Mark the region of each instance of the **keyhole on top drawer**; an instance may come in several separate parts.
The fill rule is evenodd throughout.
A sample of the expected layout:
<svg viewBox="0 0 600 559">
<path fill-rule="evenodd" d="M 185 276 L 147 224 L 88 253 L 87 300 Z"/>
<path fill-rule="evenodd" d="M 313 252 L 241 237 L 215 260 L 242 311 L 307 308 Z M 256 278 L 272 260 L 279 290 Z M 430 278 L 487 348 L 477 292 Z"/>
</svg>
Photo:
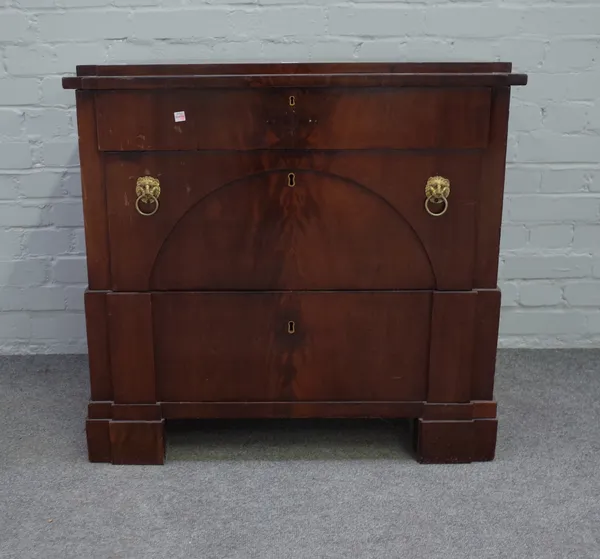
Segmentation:
<svg viewBox="0 0 600 559">
<path fill-rule="evenodd" d="M 289 98 L 289 103 L 290 107 L 294 107 L 296 104 L 296 99 L 294 95 L 291 95 Z"/>
<path fill-rule="evenodd" d="M 295 322 L 293 321 L 289 321 L 287 327 L 288 334 L 294 334 L 295 332 Z"/>
<path fill-rule="evenodd" d="M 288 176 L 288 186 L 291 187 L 295 187 L 296 185 L 296 178 L 294 173 L 289 173 Z"/>
</svg>

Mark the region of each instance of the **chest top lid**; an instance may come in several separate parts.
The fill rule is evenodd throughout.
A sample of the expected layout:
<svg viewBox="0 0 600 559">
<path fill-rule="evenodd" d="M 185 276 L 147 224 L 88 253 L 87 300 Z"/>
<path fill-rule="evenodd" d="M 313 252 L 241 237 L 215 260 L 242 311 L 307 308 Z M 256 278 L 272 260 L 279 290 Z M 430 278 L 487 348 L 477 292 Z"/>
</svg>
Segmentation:
<svg viewBox="0 0 600 559">
<path fill-rule="evenodd" d="M 501 62 L 484 63 L 480 62 L 441 62 L 437 63 L 259 63 L 237 64 L 178 64 L 77 66 L 77 77 L 63 77 L 63 88 L 68 89 L 182 89 L 199 88 L 322 87 L 497 87 L 523 85 L 527 83 L 527 75 L 512 73 L 512 64 Z"/>
</svg>

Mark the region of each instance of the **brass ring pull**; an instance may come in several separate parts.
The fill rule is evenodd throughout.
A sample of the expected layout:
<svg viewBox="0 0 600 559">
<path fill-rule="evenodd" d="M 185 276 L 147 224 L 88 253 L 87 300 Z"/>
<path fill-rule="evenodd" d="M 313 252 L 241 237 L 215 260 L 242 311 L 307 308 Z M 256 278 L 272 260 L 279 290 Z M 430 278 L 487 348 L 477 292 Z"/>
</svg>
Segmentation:
<svg viewBox="0 0 600 559">
<path fill-rule="evenodd" d="M 447 212 L 448 206 L 448 200 L 444 197 L 436 198 L 432 197 L 425 200 L 425 208 L 428 213 L 432 216 L 437 217 L 441 216 Z M 437 203 L 443 202 L 444 206 L 443 208 L 439 213 L 432 212 L 429 206 L 430 202 Z"/>
<path fill-rule="evenodd" d="M 140 215 L 148 217 L 154 215 L 158 211 L 159 207 L 159 203 L 158 199 L 153 196 L 149 197 L 148 201 L 144 200 L 142 196 L 139 196 L 136 200 L 135 207 L 136 205 L 136 209 Z M 140 202 L 143 202 L 147 204 L 151 203 L 155 205 L 152 210 L 148 212 L 143 211 L 140 207 Z"/>
<path fill-rule="evenodd" d="M 450 194 L 450 181 L 444 177 L 438 176 L 428 178 L 425 190 L 426 197 L 425 204 L 425 209 L 431 216 L 438 217 L 443 215 L 447 212 L 449 205 L 448 198 Z M 439 212 L 435 213 L 430 208 L 430 203 L 443 203 L 443 209 Z"/>
<path fill-rule="evenodd" d="M 148 217 L 153 215 L 159 210 L 159 199 L 161 192 L 160 183 L 158 179 L 150 176 L 145 176 L 137 179 L 136 190 L 137 198 L 135 204 L 136 209 L 140 215 Z M 140 203 L 153 205 L 152 210 L 147 212 L 142 210 L 140 206 Z"/>
</svg>

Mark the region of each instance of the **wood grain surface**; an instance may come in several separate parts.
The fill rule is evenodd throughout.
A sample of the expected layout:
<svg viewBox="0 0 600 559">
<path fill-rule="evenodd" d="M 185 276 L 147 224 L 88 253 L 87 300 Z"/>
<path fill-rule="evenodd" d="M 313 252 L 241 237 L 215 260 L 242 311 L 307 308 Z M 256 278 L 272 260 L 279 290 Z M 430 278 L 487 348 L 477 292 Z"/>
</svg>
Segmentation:
<svg viewBox="0 0 600 559">
<path fill-rule="evenodd" d="M 244 154 L 187 153 L 110 154 L 107 158 L 108 205 L 113 289 L 121 291 L 223 289 L 471 289 L 473 276 L 476 199 L 479 182 L 481 157 L 478 153 L 406 153 L 373 155 L 341 153 L 333 157 L 313 152 Z M 140 217 L 135 208 L 135 188 L 137 177 L 149 174 L 161 180 L 160 208 L 153 217 Z M 425 186 L 429 177 L 439 174 L 450 178 L 451 186 L 448 212 L 439 218 L 425 212 Z M 295 187 L 289 187 L 289 173 L 295 173 Z"/>
<path fill-rule="evenodd" d="M 489 88 L 422 88 L 329 89 L 325 90 L 281 88 L 249 91 L 239 90 L 195 90 L 102 91 L 96 94 L 99 149 L 109 151 L 136 150 L 233 150 L 278 149 L 370 150 L 382 149 L 481 148 L 487 146 L 491 93 Z M 174 119 L 175 112 L 185 112 L 185 121 L 179 122 Z"/>
<path fill-rule="evenodd" d="M 268 401 L 425 400 L 429 343 L 431 292 L 422 291 L 397 293 L 177 293 L 153 294 L 154 332 L 158 397 L 159 401 Z M 293 325 L 293 333 L 289 332 L 290 321 Z"/>
<path fill-rule="evenodd" d="M 527 83 L 527 76 L 511 73 L 510 63 L 342 63 L 79 66 L 76 77 L 63 78 L 63 87 L 76 89 L 90 291 L 85 295 L 92 395 L 86 428 L 90 460 L 120 464 L 163 464 L 165 447 L 164 420 L 191 418 L 328 417 L 411 418 L 417 460 L 429 463 L 469 462 L 494 459 L 497 425 L 493 388 L 500 302 L 497 282 L 510 86 Z M 446 214 L 434 217 L 425 210 L 425 184 L 431 176 L 447 177 L 451 185 Z M 150 217 L 136 211 L 138 177 L 151 176 L 160 181 L 159 205 L 141 203 L 142 210 L 158 210 Z M 173 113 L 184 111 L 186 119 L 176 122 Z"/>
</svg>

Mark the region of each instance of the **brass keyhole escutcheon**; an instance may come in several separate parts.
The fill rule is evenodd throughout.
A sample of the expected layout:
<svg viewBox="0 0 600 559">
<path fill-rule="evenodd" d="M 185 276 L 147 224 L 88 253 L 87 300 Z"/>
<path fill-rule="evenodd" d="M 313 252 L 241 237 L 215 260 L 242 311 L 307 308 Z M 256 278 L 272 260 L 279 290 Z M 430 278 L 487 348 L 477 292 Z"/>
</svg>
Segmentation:
<svg viewBox="0 0 600 559">
<path fill-rule="evenodd" d="M 289 173 L 288 176 L 288 186 L 291 187 L 295 187 L 296 185 L 296 177 L 294 173 Z"/>
<path fill-rule="evenodd" d="M 295 332 L 295 322 L 293 321 L 289 321 L 287 325 L 287 328 L 288 334 L 294 334 Z"/>
<path fill-rule="evenodd" d="M 289 105 L 290 107 L 294 107 L 296 104 L 296 97 L 294 95 L 290 95 L 292 96 L 289 96 Z"/>
</svg>

